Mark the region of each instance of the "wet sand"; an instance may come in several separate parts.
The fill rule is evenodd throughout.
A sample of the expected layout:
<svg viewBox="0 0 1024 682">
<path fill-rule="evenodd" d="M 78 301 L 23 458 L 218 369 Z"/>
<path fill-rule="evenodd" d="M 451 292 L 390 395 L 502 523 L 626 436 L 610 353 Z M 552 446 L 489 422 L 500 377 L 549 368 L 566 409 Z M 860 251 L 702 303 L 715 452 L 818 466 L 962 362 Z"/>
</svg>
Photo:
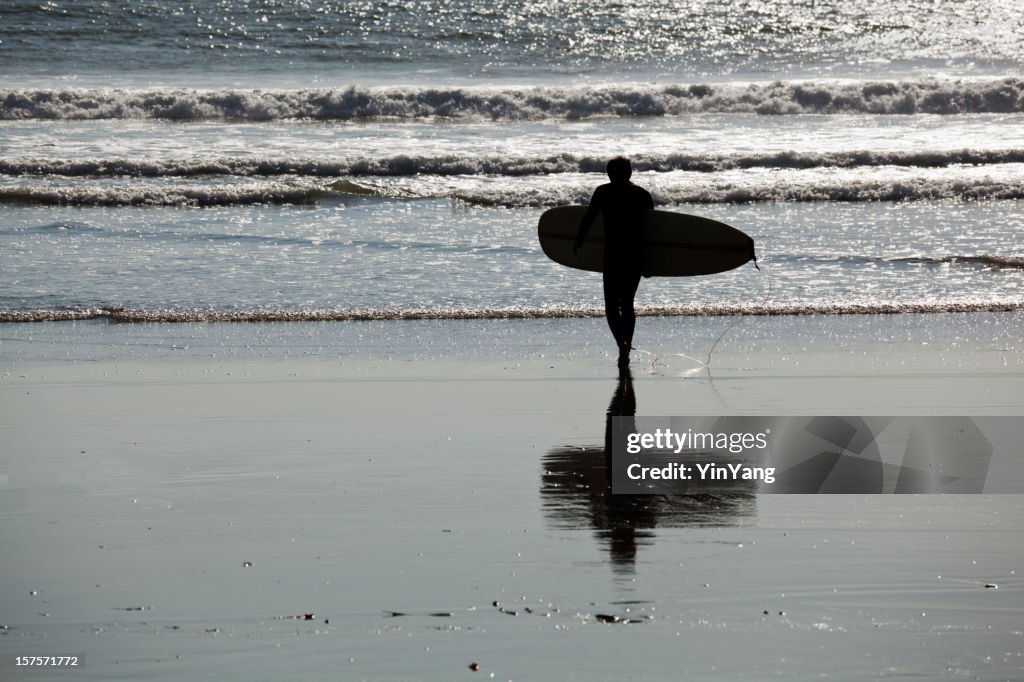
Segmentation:
<svg viewBox="0 0 1024 682">
<path fill-rule="evenodd" d="M 750 492 L 642 503 L 596 490 L 608 410 L 624 399 L 602 321 L 585 319 L 409 323 L 125 325 L 92 322 L 3 326 L 0 345 L 0 647 L 3 679 L 492 679 L 806 679 L 923 678 L 1019 679 L 1024 673 L 1024 503 L 1020 495 L 757 495 Z M 728 414 L 1020 415 L 1024 409 L 1024 357 L 1021 314 L 750 318 L 728 333 L 706 369 L 682 355 L 702 358 L 731 319 L 645 318 L 640 324 L 629 400 L 639 415 Z M 83 667 L 73 672 L 17 669 L 11 656 L 83 654 Z M 1024 491 L 1017 463 L 1004 460 L 990 475 L 994 491 Z"/>
</svg>

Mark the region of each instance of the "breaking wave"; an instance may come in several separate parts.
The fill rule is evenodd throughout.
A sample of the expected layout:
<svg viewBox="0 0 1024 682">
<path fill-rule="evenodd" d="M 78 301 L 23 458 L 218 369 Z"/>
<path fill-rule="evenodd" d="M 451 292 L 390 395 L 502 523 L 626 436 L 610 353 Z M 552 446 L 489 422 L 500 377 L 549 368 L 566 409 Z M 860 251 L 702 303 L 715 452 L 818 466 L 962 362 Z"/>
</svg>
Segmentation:
<svg viewBox="0 0 1024 682">
<path fill-rule="evenodd" d="M 0 159 L 0 175 L 99 178 L 133 177 L 150 178 L 224 176 L 257 177 L 295 176 L 326 178 L 342 178 L 352 176 L 402 177 L 420 175 L 454 176 L 465 175 L 493 175 L 513 177 L 574 173 L 603 173 L 607 161 L 602 157 L 559 154 L 546 157 L 471 157 L 454 155 L 426 156 L 399 155 L 376 159 L 274 158 L 251 158 L 229 157 L 213 159 L 196 158 L 159 160 L 124 158 L 96 159 Z M 774 169 L 853 168 L 890 166 L 901 167 L 938 168 L 960 165 L 986 165 L 1024 163 L 1024 149 L 981 150 L 961 149 L 911 152 L 861 150 L 821 153 L 788 151 L 760 154 L 721 155 L 689 154 L 636 155 L 630 159 L 636 172 L 709 172 L 762 168 Z"/>
<path fill-rule="evenodd" d="M 588 202 L 592 188 L 582 183 L 528 183 L 522 186 L 511 183 L 468 183 L 462 186 L 444 187 L 423 178 L 409 184 L 393 185 L 345 180 L 322 184 L 311 181 L 246 185 L 125 185 L 116 187 L 83 185 L 57 186 L 0 186 L 0 204 L 52 206 L 86 206 L 199 207 L 304 204 L 357 197 L 408 199 L 449 199 L 471 205 L 488 207 L 537 208 Z M 695 180 L 651 188 L 655 201 L 660 206 L 692 204 L 734 204 L 780 202 L 901 202 L 931 200 L 954 200 L 967 201 L 1024 199 L 1024 185 L 1015 177 L 1001 179 L 988 177 L 954 179 L 919 177 L 902 179 L 859 180 L 779 178 L 765 184 L 756 178 L 746 181 Z"/>
<path fill-rule="evenodd" d="M 0 120 L 33 120 L 158 119 L 184 122 L 211 120 L 267 121 L 284 120 L 460 119 L 501 121 L 506 120 L 583 119 L 599 117 L 669 116 L 699 113 L 746 113 L 768 115 L 816 114 L 956 114 L 1024 112 L 1024 78 L 975 81 L 831 82 L 781 82 L 741 86 L 721 85 L 691 85 L 584 88 L 460 89 L 317 89 L 289 91 L 164 89 L 158 90 L 84 89 L 0 89 Z"/>
<path fill-rule="evenodd" d="M 656 204 L 665 206 L 789 202 L 833 202 L 856 203 L 937 200 L 979 201 L 986 200 L 1024 200 L 1024 186 L 1019 181 L 984 178 L 959 180 L 919 178 L 887 181 L 867 180 L 802 182 L 798 181 L 778 181 L 766 184 L 731 182 L 702 182 L 673 187 L 663 187 L 652 190 Z M 524 192 L 512 188 L 503 190 L 488 189 L 456 191 L 454 198 L 471 205 L 517 208 L 540 208 L 557 205 L 587 203 L 590 195 L 585 188 L 564 188 L 560 190 Z"/>
<path fill-rule="evenodd" d="M 252 187 L 248 188 L 188 187 L 141 187 L 129 186 L 113 188 L 80 186 L 70 187 L 25 187 L 0 188 L 0 204 L 63 206 L 121 207 L 126 206 L 205 207 L 274 204 L 303 204 L 313 202 L 319 197 L 329 195 L 331 191 L 305 187 Z"/>
<path fill-rule="evenodd" d="M 974 265 L 997 269 L 1024 269 L 1024 256 L 1009 256 L 987 255 L 962 255 L 938 257 L 909 257 L 889 259 L 890 262 L 899 262 L 916 263 L 928 265 L 955 265 L 959 264 Z"/>
</svg>

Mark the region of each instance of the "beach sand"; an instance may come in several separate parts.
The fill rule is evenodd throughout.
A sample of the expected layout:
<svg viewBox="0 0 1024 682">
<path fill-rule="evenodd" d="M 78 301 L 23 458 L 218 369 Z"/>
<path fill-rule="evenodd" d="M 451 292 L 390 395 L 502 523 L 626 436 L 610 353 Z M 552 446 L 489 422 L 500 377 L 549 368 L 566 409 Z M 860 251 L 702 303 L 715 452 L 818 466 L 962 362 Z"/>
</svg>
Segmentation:
<svg viewBox="0 0 1024 682">
<path fill-rule="evenodd" d="M 578 484 L 602 449 L 607 411 L 620 384 L 601 319 L 255 324 L 114 324 L 101 321 L 6 325 L 0 331 L 0 596 L 0 679 L 470 680 L 903 678 L 1004 680 L 1024 678 L 1024 499 L 1019 495 L 733 495 L 683 501 L 671 508 L 615 500 Z M 641 318 L 632 370 L 637 415 L 1019 415 L 1024 413 L 1024 314 L 881 315 L 745 318 L 717 345 L 708 369 L 684 355 L 702 359 L 734 318 Z M 17 668 L 14 655 L 81 655 L 83 665 L 76 672 Z M 1024 492 L 1019 461 L 994 462 L 986 492 Z"/>
</svg>

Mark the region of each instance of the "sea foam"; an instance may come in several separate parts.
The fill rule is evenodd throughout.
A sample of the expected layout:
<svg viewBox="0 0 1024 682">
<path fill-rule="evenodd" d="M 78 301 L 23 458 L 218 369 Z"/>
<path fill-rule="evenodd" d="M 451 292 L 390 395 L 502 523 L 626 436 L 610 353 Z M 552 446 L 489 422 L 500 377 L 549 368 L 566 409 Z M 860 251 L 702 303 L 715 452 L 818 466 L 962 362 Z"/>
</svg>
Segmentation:
<svg viewBox="0 0 1024 682">
<path fill-rule="evenodd" d="M 688 85 L 575 88 L 411 88 L 369 89 L 354 87 L 331 89 L 275 90 L 241 89 L 211 90 L 185 89 L 136 90 L 120 89 L 0 89 L 0 120 L 162 119 L 182 122 L 210 120 L 273 121 L 277 120 L 460 119 L 501 121 L 559 119 L 572 120 L 602 117 L 668 116 L 701 113 L 749 113 L 769 115 L 817 114 L 921 114 L 1024 113 L 1024 79 L 1011 77 L 997 80 L 858 82 L 782 82 L 742 85 Z"/>
<path fill-rule="evenodd" d="M 104 308 L 87 308 L 0 310 L 0 323 L 22 323 L 104 319 L 117 323 L 198 323 L 221 322 L 244 323 L 403 321 L 426 320 L 498 320 L 596 318 L 606 315 L 602 306 L 511 307 L 332 309 L 269 309 L 227 310 L 208 308 L 179 308 L 149 309 L 116 307 Z M 1024 299 L 998 302 L 968 301 L 771 303 L 663 306 L 639 306 L 636 315 L 643 317 L 684 317 L 836 315 L 883 315 L 996 312 L 1024 311 Z"/>
</svg>

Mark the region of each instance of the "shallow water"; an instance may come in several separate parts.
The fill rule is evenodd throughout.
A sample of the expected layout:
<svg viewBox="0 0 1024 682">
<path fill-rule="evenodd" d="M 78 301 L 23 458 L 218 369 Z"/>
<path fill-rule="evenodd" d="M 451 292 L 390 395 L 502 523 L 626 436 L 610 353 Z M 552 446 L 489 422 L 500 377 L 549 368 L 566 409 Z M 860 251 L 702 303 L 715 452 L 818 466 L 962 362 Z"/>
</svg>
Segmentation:
<svg viewBox="0 0 1024 682">
<path fill-rule="evenodd" d="M 559 267 L 542 255 L 536 243 L 537 210 L 463 209 L 442 200 L 356 201 L 317 206 L 201 209 L 109 209 L 21 208 L 7 214 L 0 264 L 12 276 L 0 297 L 3 319 L 57 319 L 116 313 L 124 319 L 216 319 L 233 314 L 258 319 L 437 316 L 456 317 L 600 314 L 600 277 Z M 739 310 L 785 312 L 863 312 L 1016 309 L 1022 305 L 1019 202 L 870 204 L 763 204 L 700 211 L 748 231 L 755 238 L 760 272 L 751 264 L 721 276 L 698 278 L 654 278 L 643 281 L 637 304 L 665 314 L 729 314 Z"/>
</svg>

